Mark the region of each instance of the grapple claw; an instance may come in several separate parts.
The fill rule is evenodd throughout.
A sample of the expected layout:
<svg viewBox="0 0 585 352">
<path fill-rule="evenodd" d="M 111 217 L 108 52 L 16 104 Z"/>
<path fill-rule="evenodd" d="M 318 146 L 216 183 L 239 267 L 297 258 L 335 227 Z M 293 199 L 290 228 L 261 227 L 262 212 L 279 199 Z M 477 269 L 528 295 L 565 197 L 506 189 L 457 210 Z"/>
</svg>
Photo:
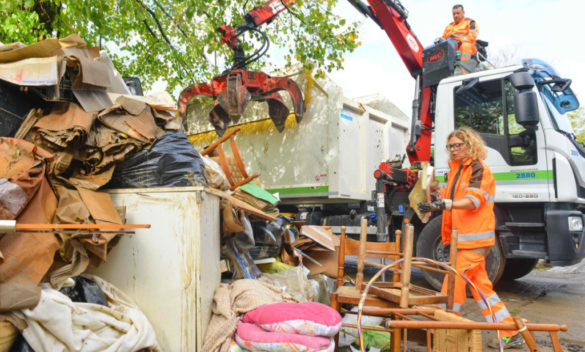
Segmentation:
<svg viewBox="0 0 585 352">
<path fill-rule="evenodd" d="M 216 99 L 216 104 L 210 113 L 209 120 L 214 127 L 219 136 L 223 136 L 231 122 L 237 123 L 243 114 L 247 105 L 251 100 L 267 102 L 270 117 L 279 133 L 284 130 L 286 120 L 290 112 L 284 103 L 278 91 L 286 91 L 290 95 L 293 105 L 297 123 L 300 123 L 304 114 L 304 101 L 301 89 L 298 84 L 291 79 L 282 77 L 271 77 L 264 73 L 241 70 L 233 70 L 227 74 L 213 79 L 210 83 L 196 84 L 184 89 L 179 98 L 179 109 L 182 115 L 185 115 L 188 102 L 196 96 L 208 96 Z"/>
<path fill-rule="evenodd" d="M 279 93 L 275 92 L 266 97 L 262 100 L 267 103 L 269 111 L 269 115 L 278 132 L 282 133 L 285 128 L 285 124 L 290 112 L 289 108 L 285 105 Z"/>
</svg>

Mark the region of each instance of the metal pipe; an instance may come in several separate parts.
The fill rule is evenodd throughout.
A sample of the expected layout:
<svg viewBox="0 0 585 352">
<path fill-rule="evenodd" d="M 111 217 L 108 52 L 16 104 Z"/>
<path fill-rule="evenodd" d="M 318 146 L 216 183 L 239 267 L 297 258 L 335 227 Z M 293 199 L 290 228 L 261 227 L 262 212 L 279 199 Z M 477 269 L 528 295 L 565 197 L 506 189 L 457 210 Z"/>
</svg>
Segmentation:
<svg viewBox="0 0 585 352">
<path fill-rule="evenodd" d="M 388 234 L 388 223 L 385 205 L 385 190 L 384 177 L 381 177 L 376 180 L 377 207 L 376 211 L 377 217 L 377 242 L 387 242 Z"/>
<path fill-rule="evenodd" d="M 402 329 L 449 329 L 472 330 L 506 330 L 517 331 L 518 327 L 513 323 L 497 323 L 465 322 L 454 322 L 432 321 L 389 321 L 387 325 L 391 328 Z M 526 324 L 527 329 L 530 331 L 568 331 L 567 325 L 544 324 Z"/>
<path fill-rule="evenodd" d="M 16 231 L 16 220 L 0 220 L 0 233 L 11 233 Z"/>
</svg>

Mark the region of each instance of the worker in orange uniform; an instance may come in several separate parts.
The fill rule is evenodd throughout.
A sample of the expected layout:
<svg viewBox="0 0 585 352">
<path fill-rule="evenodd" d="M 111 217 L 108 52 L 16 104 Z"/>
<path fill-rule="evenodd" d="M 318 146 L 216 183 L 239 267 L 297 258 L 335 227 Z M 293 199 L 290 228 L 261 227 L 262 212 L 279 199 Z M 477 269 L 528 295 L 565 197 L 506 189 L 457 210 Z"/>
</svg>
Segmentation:
<svg viewBox="0 0 585 352">
<path fill-rule="evenodd" d="M 466 17 L 463 5 L 455 5 L 452 10 L 454 22 L 450 23 L 446 28 L 442 36 L 443 39 L 453 38 L 459 42 L 459 50 L 461 54 L 461 60 L 463 61 L 471 59 L 473 55 L 477 52 L 476 42 L 479 32 L 479 28 L 474 20 Z"/>
<path fill-rule="evenodd" d="M 450 244 L 452 228 L 458 230 L 458 247 L 456 269 L 467 277 L 483 293 L 490 304 L 497 322 L 514 323 L 507 309 L 494 290 L 485 268 L 486 263 L 485 259 L 496 242 L 495 229 L 496 224 L 494 211 L 495 181 L 491 171 L 483 161 L 487 155 L 485 144 L 479 135 L 472 130 L 463 128 L 451 132 L 447 139 L 447 147 L 450 153 L 450 171 L 445 176 L 445 182 L 439 187 L 438 182 L 433 184 L 433 201 L 419 203 L 418 208 L 423 213 L 442 210 L 442 241 L 444 245 Z M 461 278 L 456 276 L 453 311 L 458 315 L 466 299 L 466 282 Z M 504 348 L 522 347 L 524 343 L 522 336 L 516 331 L 500 331 L 504 341 Z M 493 322 L 489 309 L 477 292 L 471 291 L 487 322 Z M 500 342 L 496 338 L 487 345 L 493 348 L 498 348 Z M 447 277 L 445 277 L 442 293 L 447 294 Z"/>
</svg>

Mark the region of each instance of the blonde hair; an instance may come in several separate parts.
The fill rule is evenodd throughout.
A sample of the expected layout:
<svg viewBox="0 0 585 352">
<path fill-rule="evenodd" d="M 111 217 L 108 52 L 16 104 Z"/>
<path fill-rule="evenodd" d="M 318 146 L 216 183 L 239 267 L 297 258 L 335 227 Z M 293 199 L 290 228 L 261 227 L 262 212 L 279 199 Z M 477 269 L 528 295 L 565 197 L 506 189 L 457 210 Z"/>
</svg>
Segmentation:
<svg viewBox="0 0 585 352">
<path fill-rule="evenodd" d="M 485 143 L 479 134 L 473 130 L 468 128 L 460 128 L 453 131 L 448 135 L 447 140 L 447 148 L 449 145 L 449 140 L 454 137 L 462 140 L 466 145 L 468 149 L 468 153 L 467 157 L 477 160 L 481 159 L 482 160 L 486 159 L 487 155 L 487 151 Z M 450 148 L 449 153 L 451 154 Z"/>
</svg>

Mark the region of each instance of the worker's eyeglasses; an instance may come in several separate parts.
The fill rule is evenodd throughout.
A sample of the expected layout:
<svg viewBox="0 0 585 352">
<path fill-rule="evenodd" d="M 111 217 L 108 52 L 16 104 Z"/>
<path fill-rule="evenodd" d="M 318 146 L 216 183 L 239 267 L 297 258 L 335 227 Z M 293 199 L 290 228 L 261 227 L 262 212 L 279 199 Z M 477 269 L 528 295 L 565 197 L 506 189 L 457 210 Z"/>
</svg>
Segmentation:
<svg viewBox="0 0 585 352">
<path fill-rule="evenodd" d="M 456 143 L 454 144 L 449 144 L 447 145 L 447 149 L 450 150 L 458 151 L 465 143 Z"/>
</svg>

